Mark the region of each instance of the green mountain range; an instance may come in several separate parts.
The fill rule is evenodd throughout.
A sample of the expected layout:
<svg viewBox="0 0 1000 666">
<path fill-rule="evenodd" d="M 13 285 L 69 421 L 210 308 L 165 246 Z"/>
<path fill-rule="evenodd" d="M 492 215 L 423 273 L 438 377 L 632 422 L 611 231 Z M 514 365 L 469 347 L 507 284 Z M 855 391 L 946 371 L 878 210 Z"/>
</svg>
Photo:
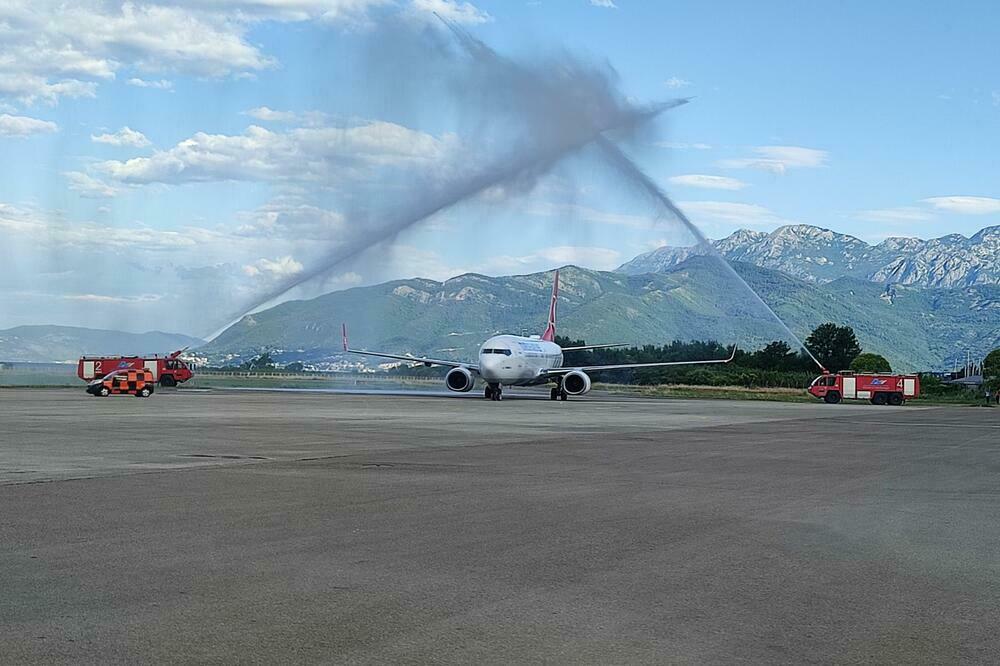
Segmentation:
<svg viewBox="0 0 1000 666">
<path fill-rule="evenodd" d="M 442 282 L 420 279 L 402 280 L 330 293 L 311 300 L 287 302 L 262 312 L 246 316 L 198 351 L 214 363 L 252 356 L 267 347 L 274 348 L 280 360 L 337 361 L 341 356 L 341 322 L 348 323 L 352 347 L 432 355 L 445 358 L 473 359 L 480 343 L 494 333 L 535 334 L 543 329 L 552 279 L 551 272 L 495 278 L 470 273 Z M 816 325 L 829 321 L 853 326 L 865 350 L 884 354 L 897 370 L 923 370 L 949 367 L 953 358 L 964 358 L 966 348 L 980 355 L 1000 345 L 1000 285 L 979 285 L 950 289 L 930 289 L 897 285 L 886 287 L 867 280 L 845 277 L 817 285 L 773 270 L 736 262 L 734 268 L 803 340 Z M 764 308 L 712 257 L 694 256 L 662 272 L 632 275 L 570 267 L 562 268 L 559 308 L 559 333 L 593 343 L 663 343 L 675 340 L 711 340 L 753 348 L 775 339 L 791 340 Z"/>
</svg>

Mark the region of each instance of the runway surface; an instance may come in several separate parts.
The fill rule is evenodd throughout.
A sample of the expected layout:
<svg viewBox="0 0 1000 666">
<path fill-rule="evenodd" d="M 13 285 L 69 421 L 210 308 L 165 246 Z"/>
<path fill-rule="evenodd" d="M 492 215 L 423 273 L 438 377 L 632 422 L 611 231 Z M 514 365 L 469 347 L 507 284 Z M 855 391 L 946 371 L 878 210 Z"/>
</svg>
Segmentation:
<svg viewBox="0 0 1000 666">
<path fill-rule="evenodd" d="M 364 663 L 489 662 L 632 663 L 695 662 L 1000 662 L 1000 410 L 627 399 L 599 396 L 565 402 L 277 392 L 161 392 L 149 399 L 89 397 L 81 391 L 0 391 L 0 662 L 288 662 Z"/>
</svg>

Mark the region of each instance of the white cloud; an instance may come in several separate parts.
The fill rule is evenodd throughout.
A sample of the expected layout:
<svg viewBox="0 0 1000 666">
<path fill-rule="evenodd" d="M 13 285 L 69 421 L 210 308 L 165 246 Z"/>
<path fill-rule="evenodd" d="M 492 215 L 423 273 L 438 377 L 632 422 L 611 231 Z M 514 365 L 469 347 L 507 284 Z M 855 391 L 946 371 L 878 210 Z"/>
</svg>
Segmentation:
<svg viewBox="0 0 1000 666">
<path fill-rule="evenodd" d="M 68 222 L 55 213 L 0 203 L 0 231 L 27 239 L 32 245 L 49 248 L 68 248 L 90 252 L 97 248 L 155 252 L 189 251 L 203 244 L 218 242 L 224 238 L 220 233 L 195 227 L 185 227 L 174 230 L 160 230 L 140 225 L 120 226 L 99 225 L 87 222 Z"/>
<path fill-rule="evenodd" d="M 23 137 L 35 134 L 48 133 L 52 133 L 58 131 L 57 123 L 24 116 L 15 116 L 4 113 L 0 115 L 0 137 Z"/>
<path fill-rule="evenodd" d="M 168 150 L 155 152 L 152 156 L 98 163 L 91 168 L 114 181 L 132 184 L 231 181 L 321 181 L 327 184 L 348 182 L 353 178 L 370 177 L 373 168 L 437 164 L 451 153 L 457 140 L 451 135 L 436 137 L 391 123 L 374 121 L 367 124 L 344 128 L 297 128 L 282 133 L 251 125 L 242 135 L 212 135 L 199 132 Z"/>
<path fill-rule="evenodd" d="M 69 189 L 78 193 L 85 198 L 108 198 L 116 196 L 119 192 L 119 189 L 87 174 L 82 172 L 65 172 L 63 175 L 69 180 Z"/>
<path fill-rule="evenodd" d="M 365 21 L 370 8 L 386 4 L 389 0 L 145 0 L 138 2 L 99 0 L 6 0 L 0 4 L 0 95 L 31 105 L 38 101 L 52 104 L 62 97 L 94 96 L 97 80 L 112 80 L 123 68 L 148 72 L 171 72 L 210 77 L 249 74 L 273 67 L 277 63 L 247 37 L 254 26 L 261 21 L 297 21 L 318 20 L 330 23 L 352 24 Z M 142 87 L 170 89 L 170 81 L 132 77 L 127 83 Z"/>
<path fill-rule="evenodd" d="M 169 90 L 173 90 L 173 83 L 170 81 L 165 79 L 155 80 L 146 80 L 139 78 L 131 78 L 127 80 L 127 84 L 136 87 Z"/>
<path fill-rule="evenodd" d="M 859 212 L 854 216 L 859 219 L 872 222 L 893 223 L 903 223 L 927 221 L 933 218 L 932 214 L 923 209 L 915 207 L 896 207 L 895 208 L 864 210 Z"/>
<path fill-rule="evenodd" d="M 244 114 L 264 122 L 298 124 L 313 127 L 322 126 L 326 120 L 326 114 L 318 111 L 309 111 L 301 113 L 286 111 L 279 111 L 271 109 L 266 106 L 261 106 L 244 112 Z"/>
<path fill-rule="evenodd" d="M 712 145 L 705 143 L 668 142 L 656 142 L 654 145 L 662 148 L 684 150 L 690 149 L 701 150 L 712 150 Z"/>
<path fill-rule="evenodd" d="M 674 76 L 664 81 L 664 85 L 668 88 L 673 89 L 678 89 L 692 85 L 690 81 Z"/>
<path fill-rule="evenodd" d="M 146 303 L 159 301 L 163 298 L 162 295 L 152 294 L 144 294 L 137 296 L 117 296 L 98 294 L 70 294 L 61 296 L 65 300 L 98 303 L 123 304 L 130 303 Z"/>
<path fill-rule="evenodd" d="M 250 213 L 244 213 L 239 216 L 243 222 L 236 230 L 237 235 L 249 237 L 280 238 L 295 240 L 343 240 L 348 229 L 343 215 L 338 212 L 324 209 L 305 203 L 279 201 L 269 203 Z"/>
<path fill-rule="evenodd" d="M 31 105 L 39 101 L 52 105 L 61 97 L 77 98 L 82 97 L 95 97 L 96 84 L 92 82 L 86 82 L 75 80 L 63 80 L 51 82 L 46 77 L 15 71 L 4 71 L 4 49 L 0 43 L 0 96 L 16 100 L 24 104 Z"/>
<path fill-rule="evenodd" d="M 388 279 L 394 279 L 400 276 L 419 277 L 442 281 L 471 270 L 447 264 L 438 252 L 402 243 L 395 243 L 384 247 L 385 255 L 378 265 L 373 266 L 372 275 L 366 274 L 365 278 L 372 279 L 373 275 L 380 281 Z"/>
<path fill-rule="evenodd" d="M 824 166 L 828 160 L 828 155 L 827 151 L 795 146 L 760 146 L 752 149 L 754 157 L 719 160 L 718 166 L 725 168 L 751 168 L 771 172 L 780 175 L 793 168 L 816 168 Z"/>
<path fill-rule="evenodd" d="M 588 246 L 554 246 L 541 249 L 531 254 L 520 256 L 503 255 L 490 258 L 474 270 L 488 274 L 494 274 L 537 271 L 551 267 L 571 264 L 598 270 L 611 270 L 622 263 L 620 252 L 609 248 Z"/>
<path fill-rule="evenodd" d="M 654 239 L 648 240 L 642 243 L 642 247 L 644 248 L 644 251 L 649 251 L 657 249 L 661 247 L 670 246 L 671 244 L 671 240 L 666 238 L 658 238 Z"/>
<path fill-rule="evenodd" d="M 333 289 L 341 289 L 347 287 L 361 285 L 364 281 L 362 276 L 356 272 L 349 271 L 345 273 L 331 276 L 323 280 L 321 290 L 326 291 Z"/>
<path fill-rule="evenodd" d="M 536 255 L 547 261 L 562 264 L 576 264 L 601 270 L 613 268 L 620 264 L 621 254 L 617 251 L 612 249 L 599 247 L 563 246 L 555 246 L 540 250 Z"/>
<path fill-rule="evenodd" d="M 246 111 L 245 114 L 262 121 L 283 122 L 295 122 L 298 115 L 292 112 L 287 112 L 272 110 L 266 106 L 262 106 Z"/>
<path fill-rule="evenodd" d="M 251 264 L 244 265 L 243 270 L 244 274 L 250 277 L 285 278 L 295 275 L 303 271 L 304 266 L 290 256 L 285 256 L 274 260 L 270 260 L 266 258 L 262 258 Z"/>
<path fill-rule="evenodd" d="M 124 65 L 147 71 L 175 71 L 204 76 L 221 76 L 236 72 L 261 70 L 275 63 L 245 39 L 248 23 L 229 17 L 240 16 L 236 11 L 226 12 L 222 6 L 199 11 L 166 3 L 111 3 L 93 0 L 65 3 L 58 0 L 7 0 L 0 9 L 0 21 L 5 27 L 0 44 L 0 93 L 30 104 L 38 100 L 53 103 L 63 96 L 93 95 L 96 85 L 90 79 L 111 80 Z"/>
<path fill-rule="evenodd" d="M 771 227 L 794 223 L 782 218 L 766 207 L 754 204 L 712 201 L 684 201 L 677 204 L 695 223 L 700 223 L 716 225 L 720 223 L 751 227 Z"/>
<path fill-rule="evenodd" d="M 492 16 L 471 3 L 458 0 L 411 0 L 411 8 L 415 15 L 429 18 L 433 18 L 435 14 L 450 22 L 469 25 L 487 23 L 493 20 Z"/>
<path fill-rule="evenodd" d="M 590 0 L 590 4 L 596 7 L 617 9 L 617 6 L 613 0 Z"/>
<path fill-rule="evenodd" d="M 93 142 L 106 144 L 119 147 L 126 146 L 139 148 L 149 146 L 150 142 L 145 135 L 138 131 L 125 126 L 113 134 L 90 135 Z"/>
<path fill-rule="evenodd" d="M 670 177 L 668 180 L 672 184 L 681 186 L 708 189 L 733 190 L 739 190 L 744 188 L 748 185 L 740 180 L 734 178 L 699 174 L 689 174 Z"/>
<path fill-rule="evenodd" d="M 985 214 L 1000 213 L 1000 199 L 991 197 L 971 196 L 946 196 L 944 197 L 934 197 L 923 199 L 923 203 L 928 203 L 936 209 L 960 214 L 979 215 Z"/>
</svg>

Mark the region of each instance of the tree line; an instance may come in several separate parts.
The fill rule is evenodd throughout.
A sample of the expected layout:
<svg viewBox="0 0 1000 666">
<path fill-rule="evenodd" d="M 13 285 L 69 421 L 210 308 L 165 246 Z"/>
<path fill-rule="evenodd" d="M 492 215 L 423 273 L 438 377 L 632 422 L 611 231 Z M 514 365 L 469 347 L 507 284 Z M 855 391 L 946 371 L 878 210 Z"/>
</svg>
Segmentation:
<svg viewBox="0 0 1000 666">
<path fill-rule="evenodd" d="M 775 387 L 798 388 L 807 386 L 821 370 L 805 351 L 792 349 L 786 341 L 776 340 L 755 351 L 737 349 L 733 362 L 725 365 L 687 366 L 609 371 L 602 373 L 602 379 L 611 382 L 646 384 L 735 385 L 753 387 Z M 715 341 L 700 341 L 684 342 L 677 340 L 667 344 L 566 352 L 563 365 L 578 366 L 666 362 L 726 358 L 732 353 L 732 348 Z M 864 353 L 851 327 L 825 323 L 814 329 L 805 343 L 824 367 L 832 372 L 849 369 L 860 372 L 891 372 L 888 360 L 878 354 Z M 564 347 L 586 346 L 586 341 L 557 336 L 556 342 Z"/>
</svg>

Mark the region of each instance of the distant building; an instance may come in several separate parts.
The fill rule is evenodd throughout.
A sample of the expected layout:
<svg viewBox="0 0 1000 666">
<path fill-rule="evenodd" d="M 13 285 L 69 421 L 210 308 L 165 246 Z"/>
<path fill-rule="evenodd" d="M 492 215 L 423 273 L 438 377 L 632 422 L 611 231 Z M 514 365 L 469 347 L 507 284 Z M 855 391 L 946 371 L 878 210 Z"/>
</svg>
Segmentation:
<svg viewBox="0 0 1000 666">
<path fill-rule="evenodd" d="M 959 378 L 945 381 L 944 383 L 952 385 L 959 385 L 972 388 L 981 386 L 983 383 L 983 379 L 982 375 L 971 375 L 973 376 Z"/>
<path fill-rule="evenodd" d="M 971 353 L 967 351 L 965 365 L 960 368 L 956 367 L 953 372 L 949 373 L 943 379 L 946 384 L 965 386 L 971 388 L 982 386 L 983 382 L 982 361 L 977 361 L 972 359 Z"/>
</svg>

